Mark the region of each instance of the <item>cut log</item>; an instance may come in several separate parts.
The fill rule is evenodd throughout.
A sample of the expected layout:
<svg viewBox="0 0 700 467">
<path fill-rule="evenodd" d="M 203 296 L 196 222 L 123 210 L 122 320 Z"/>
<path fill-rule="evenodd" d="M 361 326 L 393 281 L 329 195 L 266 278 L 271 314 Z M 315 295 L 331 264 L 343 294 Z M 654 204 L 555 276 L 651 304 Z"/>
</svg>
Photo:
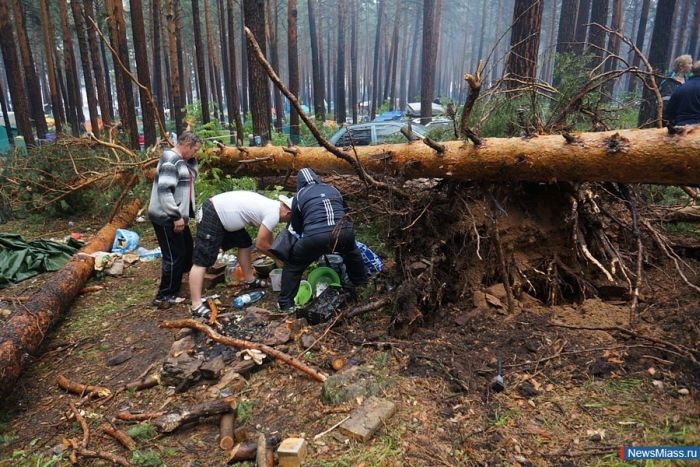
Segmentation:
<svg viewBox="0 0 700 467">
<path fill-rule="evenodd" d="M 578 134 L 572 144 L 559 134 L 526 138 L 484 138 L 479 146 L 460 141 L 443 142 L 444 151 L 440 156 L 432 148 L 420 141 L 411 143 L 360 147 L 355 148 L 359 161 L 369 173 L 410 178 L 444 178 L 461 181 L 470 180 L 493 181 L 600 181 L 686 185 L 700 185 L 700 125 L 683 128 L 680 134 L 669 135 L 666 129 L 624 130 Z M 252 176 L 285 175 L 289 169 L 297 170 L 303 167 L 310 167 L 320 174 L 353 174 L 351 165 L 320 147 L 296 147 L 297 154 L 291 154 L 281 147 L 268 146 L 246 148 L 246 154 L 234 147 L 212 148 L 211 153 L 220 157 L 216 166 L 227 172 Z"/>
<path fill-rule="evenodd" d="M 112 222 L 106 225 L 97 233 L 96 237 L 79 252 L 48 280 L 46 284 L 21 307 L 4 325 L 0 332 L 0 394 L 4 394 L 11 389 L 22 370 L 24 355 L 36 352 L 51 326 L 69 307 L 73 300 L 82 290 L 85 284 L 94 272 L 94 258 L 88 255 L 95 252 L 111 250 L 116 229 L 125 227 L 134 220 L 141 204 L 138 199 L 122 209 Z"/>
<path fill-rule="evenodd" d="M 233 395 L 225 398 L 209 401 L 189 407 L 186 407 L 174 412 L 167 413 L 151 422 L 160 432 L 169 433 L 187 423 L 193 422 L 203 417 L 233 412 L 236 399 Z"/>
<path fill-rule="evenodd" d="M 219 445 L 222 450 L 229 451 L 233 448 L 234 444 L 233 428 L 234 424 L 234 413 L 223 414 L 220 420 L 220 428 Z"/>
</svg>

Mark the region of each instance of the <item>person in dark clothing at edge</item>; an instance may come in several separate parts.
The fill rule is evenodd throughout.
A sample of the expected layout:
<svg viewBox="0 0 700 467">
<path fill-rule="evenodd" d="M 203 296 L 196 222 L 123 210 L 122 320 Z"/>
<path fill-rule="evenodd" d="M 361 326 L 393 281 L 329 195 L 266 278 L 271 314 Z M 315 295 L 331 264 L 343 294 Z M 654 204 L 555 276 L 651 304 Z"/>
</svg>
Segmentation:
<svg viewBox="0 0 700 467">
<path fill-rule="evenodd" d="M 289 310 L 293 308 L 294 301 L 304 270 L 323 254 L 339 253 L 343 258 L 349 278 L 353 286 L 364 285 L 367 281 L 367 275 L 363 261 L 355 242 L 355 235 L 352 223 L 346 215 L 348 208 L 339 191 L 334 187 L 325 183 L 309 168 L 302 168 L 297 175 L 297 192 L 293 198 L 290 225 L 300 237 L 291 250 L 288 261 L 284 264 L 281 282 L 281 291 L 278 300 L 279 310 Z"/>
<path fill-rule="evenodd" d="M 153 225 L 162 255 L 161 279 L 156 297 L 151 304 L 163 310 L 178 302 L 177 294 L 180 290 L 183 274 L 191 269 L 192 262 L 193 240 L 188 224 L 189 219 L 194 215 L 195 192 L 194 183 L 198 173 L 198 166 L 195 155 L 202 145 L 202 139 L 193 133 L 186 131 L 181 134 L 173 148 L 164 150 L 158 163 L 150 197 L 148 216 Z"/>
<path fill-rule="evenodd" d="M 671 96 L 666 111 L 666 116 L 672 125 L 677 126 L 695 124 L 700 123 L 700 61 L 696 61 L 693 65 L 692 70 L 693 76 L 682 85 L 677 88 Z"/>
</svg>

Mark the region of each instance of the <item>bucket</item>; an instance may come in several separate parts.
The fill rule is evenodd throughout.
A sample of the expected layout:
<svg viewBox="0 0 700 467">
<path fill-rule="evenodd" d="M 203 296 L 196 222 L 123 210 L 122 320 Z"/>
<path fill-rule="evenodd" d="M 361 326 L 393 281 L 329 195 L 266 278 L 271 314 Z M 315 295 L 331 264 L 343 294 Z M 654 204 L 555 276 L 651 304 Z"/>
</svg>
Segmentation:
<svg viewBox="0 0 700 467">
<path fill-rule="evenodd" d="M 269 274 L 269 279 L 270 277 L 272 291 L 277 292 L 281 291 L 281 287 L 282 269 L 278 268 L 279 269 L 273 269 Z"/>
</svg>

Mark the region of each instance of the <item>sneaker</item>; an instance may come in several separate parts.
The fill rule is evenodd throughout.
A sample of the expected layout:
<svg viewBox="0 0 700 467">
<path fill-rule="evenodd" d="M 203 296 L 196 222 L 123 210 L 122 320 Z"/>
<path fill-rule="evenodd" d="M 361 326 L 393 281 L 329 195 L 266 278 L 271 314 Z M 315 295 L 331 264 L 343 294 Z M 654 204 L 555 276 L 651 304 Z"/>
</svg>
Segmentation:
<svg viewBox="0 0 700 467">
<path fill-rule="evenodd" d="M 151 303 L 151 305 L 160 309 L 167 309 L 174 305 L 178 304 L 184 301 L 184 298 L 171 295 L 172 296 L 156 297 Z"/>
<path fill-rule="evenodd" d="M 200 318 L 209 319 L 211 315 L 211 310 L 204 304 L 200 304 L 200 305 L 193 309 L 191 309 L 191 313 L 194 318 Z"/>
<path fill-rule="evenodd" d="M 293 314 L 296 312 L 297 308 L 296 306 L 291 306 L 286 308 L 282 308 L 278 302 L 274 305 L 276 306 L 276 310 L 280 313 Z"/>
</svg>

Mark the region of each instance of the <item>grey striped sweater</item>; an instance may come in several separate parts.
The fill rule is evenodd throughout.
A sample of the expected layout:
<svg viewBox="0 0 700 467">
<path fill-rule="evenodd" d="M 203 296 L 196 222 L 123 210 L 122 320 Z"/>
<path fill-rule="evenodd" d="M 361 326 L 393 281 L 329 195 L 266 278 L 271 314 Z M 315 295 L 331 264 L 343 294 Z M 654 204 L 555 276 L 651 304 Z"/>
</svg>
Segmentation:
<svg viewBox="0 0 700 467">
<path fill-rule="evenodd" d="M 186 223 L 194 211 L 195 197 L 194 184 L 198 171 L 197 159 L 184 160 L 175 152 L 171 150 L 165 150 L 160 158 L 152 188 L 148 212 L 149 219 L 154 223 L 163 225 L 176 220 L 182 217 Z"/>
</svg>

